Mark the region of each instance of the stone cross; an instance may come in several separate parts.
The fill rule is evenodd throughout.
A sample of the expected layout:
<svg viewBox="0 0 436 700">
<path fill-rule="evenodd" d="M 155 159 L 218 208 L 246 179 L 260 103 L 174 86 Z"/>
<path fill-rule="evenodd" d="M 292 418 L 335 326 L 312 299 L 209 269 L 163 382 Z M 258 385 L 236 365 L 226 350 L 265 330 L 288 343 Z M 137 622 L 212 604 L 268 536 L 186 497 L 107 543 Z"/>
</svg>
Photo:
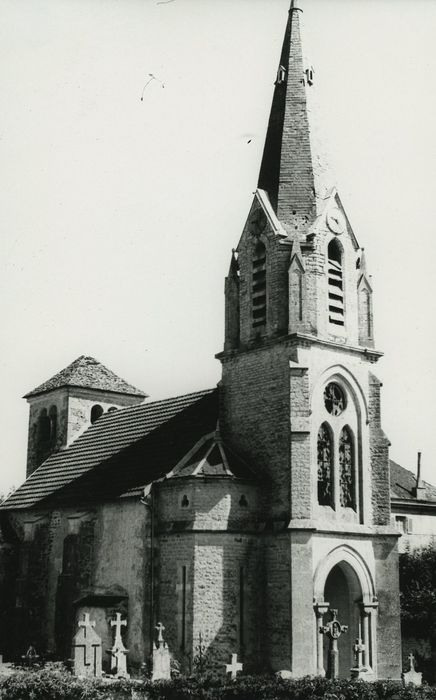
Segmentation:
<svg viewBox="0 0 436 700">
<path fill-rule="evenodd" d="M 365 646 L 360 638 L 355 639 L 355 643 L 352 648 L 355 656 L 355 668 L 360 669 L 362 664 L 361 663 L 361 657 L 362 653 L 365 649 Z"/>
<path fill-rule="evenodd" d="M 319 628 L 319 632 L 326 635 L 329 640 L 328 663 L 327 677 L 331 679 L 338 677 L 339 671 L 339 663 L 338 640 L 342 633 L 346 633 L 348 630 L 348 626 L 341 624 L 337 618 L 338 610 L 332 609 L 330 612 L 332 618 L 330 622 Z"/>
<path fill-rule="evenodd" d="M 110 621 L 110 625 L 115 628 L 115 637 L 113 646 L 110 651 L 111 657 L 111 671 L 117 678 L 129 678 L 126 661 L 127 653 L 128 651 L 124 645 L 121 635 L 122 626 L 127 627 L 127 621 L 121 619 L 121 613 L 117 612 L 116 615 L 116 619 Z"/>
<path fill-rule="evenodd" d="M 354 666 L 351 670 L 351 676 L 353 679 L 364 678 L 368 679 L 368 668 L 362 664 L 361 659 L 362 654 L 366 649 L 366 645 L 362 643 L 362 639 L 357 638 L 352 648 L 354 655 Z"/>
<path fill-rule="evenodd" d="M 163 644 L 164 644 L 163 633 L 165 629 L 165 628 L 161 622 L 158 622 L 158 623 L 155 628 L 158 632 L 158 636 L 157 643 L 159 647 Z"/>
<path fill-rule="evenodd" d="M 404 685 L 411 683 L 419 687 L 422 683 L 422 672 L 417 672 L 415 669 L 415 658 L 411 652 L 408 657 L 410 665 L 410 670 L 402 674 L 403 681 Z"/>
<path fill-rule="evenodd" d="M 163 631 L 166 629 L 160 621 L 155 628 L 158 634 L 158 638 L 156 644 L 153 645 L 153 660 L 152 681 L 161 680 L 167 680 L 171 679 L 171 660 L 168 646 L 163 638 Z"/>
<path fill-rule="evenodd" d="M 122 645 L 121 630 L 123 626 L 127 627 L 127 620 L 121 620 L 121 613 L 117 612 L 116 615 L 116 619 L 110 621 L 111 627 L 115 627 L 115 636 L 114 645 L 121 643 Z"/>
<path fill-rule="evenodd" d="M 231 677 L 233 680 L 237 678 L 237 673 L 243 670 L 243 664 L 237 661 L 237 654 L 232 654 L 231 658 L 231 662 L 230 664 L 226 664 L 226 673 L 231 673 Z"/>
<path fill-rule="evenodd" d="M 78 630 L 73 641 L 74 667 L 74 674 L 79 677 L 101 677 L 102 673 L 102 657 L 101 640 L 94 629 L 96 623 L 90 621 L 89 613 L 84 613 L 84 619 L 78 623 Z"/>
<path fill-rule="evenodd" d="M 87 611 L 85 614 L 84 612 L 84 619 L 78 623 L 79 628 L 84 628 L 85 636 L 86 634 L 86 630 L 89 628 L 95 628 L 95 621 L 91 622 L 90 619 L 90 615 Z"/>
</svg>

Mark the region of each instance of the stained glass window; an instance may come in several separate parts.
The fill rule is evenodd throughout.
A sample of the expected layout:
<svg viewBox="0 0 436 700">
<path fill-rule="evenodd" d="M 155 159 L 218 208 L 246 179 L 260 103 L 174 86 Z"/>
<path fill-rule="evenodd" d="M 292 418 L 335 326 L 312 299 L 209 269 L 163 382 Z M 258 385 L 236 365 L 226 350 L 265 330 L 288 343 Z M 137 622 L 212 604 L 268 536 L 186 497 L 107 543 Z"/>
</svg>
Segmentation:
<svg viewBox="0 0 436 700">
<path fill-rule="evenodd" d="M 324 401 L 326 409 L 330 414 L 334 416 L 338 416 L 342 413 L 346 406 L 346 401 L 345 394 L 341 387 L 337 384 L 331 381 L 326 387 L 324 391 Z"/>
<path fill-rule="evenodd" d="M 341 432 L 339 440 L 339 479 L 340 503 L 342 507 L 349 507 L 355 509 L 355 494 L 354 457 L 353 442 L 351 434 L 348 428 L 344 427 Z"/>
<path fill-rule="evenodd" d="M 329 429 L 325 423 L 319 429 L 317 442 L 318 476 L 318 501 L 320 505 L 332 505 L 333 496 L 332 489 L 333 465 L 333 450 L 331 434 Z"/>
</svg>

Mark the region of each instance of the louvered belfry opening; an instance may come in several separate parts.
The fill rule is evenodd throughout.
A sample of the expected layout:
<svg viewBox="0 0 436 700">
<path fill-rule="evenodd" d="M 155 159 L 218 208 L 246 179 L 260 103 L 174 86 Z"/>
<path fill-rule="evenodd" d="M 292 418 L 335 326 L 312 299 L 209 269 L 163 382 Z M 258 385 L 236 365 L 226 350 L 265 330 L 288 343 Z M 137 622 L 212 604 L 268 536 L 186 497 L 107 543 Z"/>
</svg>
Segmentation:
<svg viewBox="0 0 436 700">
<path fill-rule="evenodd" d="M 335 238 L 329 243 L 328 250 L 328 292 L 329 314 L 329 322 L 340 326 L 344 326 L 344 297 L 343 282 L 342 253 L 341 248 Z"/>
<path fill-rule="evenodd" d="M 266 249 L 262 242 L 258 241 L 253 253 L 252 276 L 252 324 L 253 328 L 260 328 L 266 324 Z"/>
</svg>

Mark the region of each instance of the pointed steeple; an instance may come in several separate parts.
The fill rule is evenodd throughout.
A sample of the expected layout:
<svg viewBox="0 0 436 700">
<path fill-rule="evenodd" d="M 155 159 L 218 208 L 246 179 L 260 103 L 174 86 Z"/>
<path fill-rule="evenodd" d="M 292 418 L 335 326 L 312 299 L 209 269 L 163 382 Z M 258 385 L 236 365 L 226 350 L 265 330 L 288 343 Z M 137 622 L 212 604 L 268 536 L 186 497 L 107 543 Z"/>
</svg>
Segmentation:
<svg viewBox="0 0 436 700">
<path fill-rule="evenodd" d="M 316 213 L 316 198 L 324 195 L 319 190 L 317 179 L 320 167 L 313 146 L 310 126 L 307 93 L 312 83 L 312 70 L 304 64 L 300 28 L 302 12 L 301 0 L 292 0 L 280 59 L 259 178 L 258 187 L 266 191 L 280 222 L 286 225 L 294 220 L 295 216 L 312 219 Z"/>
</svg>

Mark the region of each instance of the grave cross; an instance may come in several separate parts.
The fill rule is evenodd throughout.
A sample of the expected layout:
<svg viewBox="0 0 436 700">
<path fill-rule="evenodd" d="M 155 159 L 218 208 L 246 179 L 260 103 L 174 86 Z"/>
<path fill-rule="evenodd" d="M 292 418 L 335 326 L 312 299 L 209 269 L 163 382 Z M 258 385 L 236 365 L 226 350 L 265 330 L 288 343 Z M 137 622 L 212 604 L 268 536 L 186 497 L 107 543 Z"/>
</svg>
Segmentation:
<svg viewBox="0 0 436 700">
<path fill-rule="evenodd" d="M 360 638 L 355 639 L 355 643 L 352 648 L 355 656 L 355 668 L 360 669 L 361 667 L 361 655 L 364 650 L 365 652 L 365 646 Z"/>
<path fill-rule="evenodd" d="M 159 647 L 164 643 L 163 634 L 163 630 L 164 632 L 165 628 L 161 622 L 158 622 L 158 623 L 155 628 L 156 629 L 158 633 L 158 637 L 157 642 Z"/>
<path fill-rule="evenodd" d="M 242 671 L 243 669 L 243 664 L 237 661 L 237 654 L 232 654 L 231 661 L 231 663 L 226 665 L 226 673 L 231 673 L 231 678 L 234 680 L 237 676 L 237 672 Z"/>
<path fill-rule="evenodd" d="M 330 612 L 332 618 L 330 622 L 319 628 L 319 632 L 326 635 L 329 640 L 328 663 L 327 677 L 331 679 L 338 677 L 339 669 L 338 640 L 342 633 L 346 633 L 348 630 L 348 626 L 341 624 L 337 618 L 338 610 L 332 609 Z"/>
<path fill-rule="evenodd" d="M 111 627 L 115 627 L 115 635 L 114 646 L 122 645 L 121 629 L 123 626 L 127 626 L 127 620 L 121 620 L 121 613 L 117 611 L 116 615 L 116 619 L 110 621 Z"/>
<path fill-rule="evenodd" d="M 410 663 L 410 667 L 409 671 L 415 672 L 415 659 L 413 653 L 410 653 L 408 657 L 409 663 Z"/>
<path fill-rule="evenodd" d="M 86 637 L 86 631 L 91 628 L 95 628 L 95 621 L 91 622 L 90 619 L 90 615 L 87 611 L 85 614 L 84 612 L 84 619 L 81 621 L 79 621 L 78 626 L 84 628 L 84 633 Z"/>
</svg>

